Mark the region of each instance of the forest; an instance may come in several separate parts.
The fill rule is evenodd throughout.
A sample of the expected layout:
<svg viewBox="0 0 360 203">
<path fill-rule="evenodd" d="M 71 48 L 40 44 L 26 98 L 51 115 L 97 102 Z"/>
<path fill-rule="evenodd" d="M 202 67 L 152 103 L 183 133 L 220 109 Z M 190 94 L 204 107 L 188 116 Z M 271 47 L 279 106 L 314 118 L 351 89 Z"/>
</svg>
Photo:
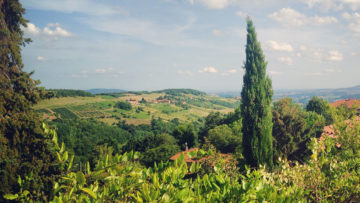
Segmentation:
<svg viewBox="0 0 360 203">
<path fill-rule="evenodd" d="M 215 109 L 206 116 L 200 119 L 189 121 L 176 118 L 167 120 L 152 115 L 148 124 L 130 124 L 119 118 L 116 123 L 110 124 L 91 118 L 80 117 L 66 108 L 54 108 L 55 113 L 63 115 L 51 120 L 41 118 L 41 111 L 35 111 L 34 105 L 53 97 L 94 97 L 91 93 L 80 91 L 58 90 L 45 90 L 39 86 L 38 81 L 32 79 L 32 73 L 26 73 L 23 69 L 21 47 L 32 40 L 24 37 L 20 26 L 26 26 L 27 21 L 22 17 L 25 11 L 17 0 L 0 1 L 1 8 L 0 23 L 1 43 L 0 104 L 0 178 L 2 182 L 0 189 L 0 202 L 7 202 L 356 202 L 360 201 L 360 137 L 359 106 L 340 105 L 336 107 L 323 98 L 315 96 L 303 107 L 289 98 L 273 99 L 272 81 L 266 72 L 267 65 L 252 20 L 247 18 L 246 55 L 241 100 L 235 107 L 230 103 L 216 101 L 216 103 L 234 109 L 229 113 L 221 113 Z M 160 92 L 168 96 L 156 100 L 176 99 L 180 105 L 193 100 L 181 100 L 185 93 L 200 96 L 207 95 L 200 91 L 189 89 L 168 89 Z M 142 111 L 125 100 L 100 107 L 112 107 L 114 111 Z M 205 99 L 192 104 L 202 106 Z M 111 94 L 101 96 L 112 97 L 123 93 Z M 149 92 L 136 92 L 135 95 L 147 94 Z M 333 133 L 327 134 L 325 129 Z M 148 102 L 142 99 L 142 103 Z"/>
</svg>

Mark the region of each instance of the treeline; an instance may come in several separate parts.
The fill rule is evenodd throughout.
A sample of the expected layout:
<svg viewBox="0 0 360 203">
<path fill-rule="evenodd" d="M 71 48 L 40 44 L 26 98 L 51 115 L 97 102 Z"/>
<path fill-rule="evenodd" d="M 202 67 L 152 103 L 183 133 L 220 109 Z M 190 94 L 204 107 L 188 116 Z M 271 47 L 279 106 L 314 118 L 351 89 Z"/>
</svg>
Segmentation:
<svg viewBox="0 0 360 203">
<path fill-rule="evenodd" d="M 181 94 L 191 94 L 197 96 L 203 96 L 207 94 L 204 92 L 192 89 L 163 89 L 165 90 L 153 91 L 155 93 L 164 93 L 174 96 L 181 96 Z"/>
<path fill-rule="evenodd" d="M 189 148 L 198 146 L 197 132 L 199 127 L 199 123 L 181 124 L 177 118 L 169 122 L 165 122 L 160 118 L 157 119 L 153 118 L 150 125 L 146 124 L 138 125 L 130 125 L 123 121 L 119 122 L 117 125 L 111 126 L 93 119 L 56 119 L 47 124 L 54 126 L 58 135 L 59 143 L 63 142 L 69 150 L 70 154 L 75 155 L 75 163 L 84 163 L 89 162 L 91 167 L 95 166 L 96 162 L 101 155 L 100 151 L 103 150 L 113 153 L 118 153 L 134 151 L 143 152 L 140 161 L 147 166 L 152 166 L 155 162 L 166 161 L 177 152 L 185 149 L 185 142 Z"/>
<path fill-rule="evenodd" d="M 57 97 L 55 98 L 66 97 L 73 97 L 77 96 L 88 97 L 93 97 L 94 95 L 89 92 L 81 90 L 63 89 L 48 89 L 48 94 L 51 94 L 51 97 Z"/>
</svg>

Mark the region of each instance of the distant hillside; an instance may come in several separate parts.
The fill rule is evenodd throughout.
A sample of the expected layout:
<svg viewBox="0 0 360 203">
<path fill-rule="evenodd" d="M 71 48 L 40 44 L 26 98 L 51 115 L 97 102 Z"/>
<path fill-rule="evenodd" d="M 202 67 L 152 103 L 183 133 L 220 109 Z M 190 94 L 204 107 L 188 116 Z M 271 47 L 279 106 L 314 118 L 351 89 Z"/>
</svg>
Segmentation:
<svg viewBox="0 0 360 203">
<path fill-rule="evenodd" d="M 351 98 L 355 99 L 359 99 L 360 97 L 360 85 L 358 86 L 351 87 L 347 88 L 327 89 L 312 89 L 296 90 L 274 90 L 274 100 L 277 100 L 284 97 L 288 97 L 292 98 L 294 102 L 299 103 L 305 104 L 314 96 L 318 96 L 323 98 L 329 101 L 329 102 L 333 102 L 337 100 Z M 240 96 L 240 91 L 229 91 L 227 92 L 212 92 L 219 96 L 224 97 L 236 97 Z"/>
<path fill-rule="evenodd" d="M 97 94 L 110 93 L 117 93 L 126 92 L 126 90 L 120 89 L 108 89 L 101 88 L 97 89 L 94 89 L 84 90 L 93 94 Z"/>
<path fill-rule="evenodd" d="M 94 96 L 90 93 L 82 90 L 64 89 L 47 89 L 47 91 L 52 92 L 55 98 L 56 97 L 73 97 L 78 96 L 89 97 Z"/>
<path fill-rule="evenodd" d="M 153 93 L 164 93 L 175 96 L 178 96 L 182 94 L 191 94 L 197 96 L 203 96 L 207 95 L 206 93 L 198 90 L 190 89 L 163 89 L 165 90 L 153 91 Z"/>
<path fill-rule="evenodd" d="M 355 99 L 359 99 L 360 97 L 360 86 L 356 86 L 347 88 L 327 89 L 323 89 L 305 90 L 279 90 L 275 91 L 274 97 L 274 101 L 275 100 L 285 97 L 289 97 L 292 98 L 295 102 L 300 103 L 306 103 L 314 96 L 318 96 L 323 98 L 329 101 L 329 102 L 333 102 L 337 100 L 351 98 Z"/>
<path fill-rule="evenodd" d="M 159 91 L 149 92 L 145 91 L 141 92 L 103 93 L 94 95 L 91 97 L 65 97 L 43 100 L 33 107 L 44 119 L 52 120 L 56 118 L 92 118 L 110 124 L 118 123 L 120 121 L 125 121 L 130 124 L 149 124 L 152 118 L 161 118 L 166 121 L 170 121 L 176 118 L 184 122 L 196 122 L 201 120 L 213 111 L 224 113 L 234 112 L 234 108 L 239 107 L 239 100 L 231 98 L 223 98 L 215 96 L 210 96 L 203 92 L 189 89 L 168 89 Z M 121 104 L 131 104 L 131 108 L 120 108 Z"/>
</svg>

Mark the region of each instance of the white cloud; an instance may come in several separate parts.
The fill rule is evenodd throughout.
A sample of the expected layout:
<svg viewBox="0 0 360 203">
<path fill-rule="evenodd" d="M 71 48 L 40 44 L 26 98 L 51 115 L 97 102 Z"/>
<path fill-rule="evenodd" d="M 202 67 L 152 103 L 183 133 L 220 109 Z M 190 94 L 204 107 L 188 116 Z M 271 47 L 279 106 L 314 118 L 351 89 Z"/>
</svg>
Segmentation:
<svg viewBox="0 0 360 203">
<path fill-rule="evenodd" d="M 205 67 L 201 70 L 198 71 L 201 73 L 217 73 L 218 72 L 215 68 L 211 66 L 206 66 L 208 67 Z"/>
<path fill-rule="evenodd" d="M 337 18 L 330 16 L 319 17 L 319 16 L 308 17 L 301 13 L 291 8 L 282 8 L 282 9 L 269 15 L 269 17 L 281 23 L 286 26 L 294 27 L 298 27 L 306 25 L 326 25 L 336 23 L 338 22 Z"/>
<path fill-rule="evenodd" d="M 246 18 L 248 15 L 248 13 L 240 11 L 238 11 L 237 10 L 236 15 L 242 18 Z"/>
<path fill-rule="evenodd" d="M 98 73 L 102 74 L 105 73 L 110 73 L 114 71 L 115 70 L 111 67 L 110 67 L 106 69 L 96 69 L 95 72 Z"/>
<path fill-rule="evenodd" d="M 328 55 L 327 60 L 332 61 L 342 61 L 343 59 L 343 54 L 337 50 L 330 50 L 328 53 Z"/>
<path fill-rule="evenodd" d="M 279 57 L 277 60 L 282 63 L 289 65 L 292 65 L 293 63 L 293 61 L 291 57 Z"/>
<path fill-rule="evenodd" d="M 47 10 L 68 13 L 81 13 L 85 14 L 98 16 L 111 15 L 119 14 L 124 15 L 129 15 L 128 11 L 127 11 L 122 8 L 118 6 L 104 4 L 105 1 L 80 0 L 27 0 L 23 2 L 25 8 L 30 8 L 40 10 Z"/>
<path fill-rule="evenodd" d="M 178 46 L 196 45 L 200 44 L 199 40 L 195 40 L 189 39 L 188 35 L 185 31 L 191 28 L 196 21 L 196 17 L 190 16 L 187 22 L 183 25 L 171 25 L 165 26 L 162 24 L 151 21 L 147 19 L 125 18 L 121 18 L 117 19 L 111 18 L 104 20 L 96 18 L 90 18 L 84 19 L 84 22 L 89 25 L 94 29 L 100 31 L 120 35 L 130 36 L 134 38 L 138 39 L 157 45 L 180 45 Z"/>
<path fill-rule="evenodd" d="M 271 40 L 266 42 L 268 43 L 267 44 L 270 49 L 275 51 L 279 51 L 292 52 L 294 50 L 292 46 L 290 45 L 292 44 L 278 42 Z"/>
<path fill-rule="evenodd" d="M 97 69 L 95 70 L 95 74 L 103 74 L 110 75 L 114 77 L 118 77 L 124 73 L 122 72 L 117 70 L 112 67 L 108 67 L 110 68 L 103 68 Z"/>
<path fill-rule="evenodd" d="M 57 38 L 60 37 L 69 37 L 73 36 L 73 34 L 61 27 L 62 26 L 58 23 L 50 23 L 43 29 L 43 33 L 46 35 Z"/>
<path fill-rule="evenodd" d="M 305 24 L 306 18 L 303 14 L 297 11 L 290 8 L 282 8 L 281 10 L 273 13 L 269 15 L 269 17 L 281 23 L 292 26 L 301 26 Z"/>
<path fill-rule="evenodd" d="M 27 23 L 27 27 L 23 28 L 24 32 L 27 34 L 32 35 L 36 35 L 40 33 L 40 29 L 33 24 L 31 23 Z"/>
<path fill-rule="evenodd" d="M 88 76 L 88 71 L 84 70 L 83 70 L 78 74 L 72 74 L 71 77 L 74 78 L 87 78 Z"/>
<path fill-rule="evenodd" d="M 220 36 L 224 35 L 224 32 L 220 31 L 222 30 L 214 29 L 212 32 L 213 35 L 216 36 Z"/>
<path fill-rule="evenodd" d="M 37 36 L 49 38 L 57 40 L 58 38 L 63 37 L 70 37 L 74 35 L 70 32 L 66 30 L 58 23 L 50 23 L 45 26 L 42 30 L 35 25 L 31 23 L 28 23 L 27 27 L 21 29 L 23 29 L 25 33 L 26 34 L 32 36 Z"/>
<path fill-rule="evenodd" d="M 230 69 L 230 70 L 223 72 L 222 75 L 227 76 L 237 73 L 239 71 L 236 69 Z"/>
<path fill-rule="evenodd" d="M 359 9 L 360 7 L 360 0 L 341 0 L 339 1 L 347 5 L 353 10 L 354 10 L 354 11 Z"/>
<path fill-rule="evenodd" d="M 359 36 L 360 34 L 360 13 L 356 12 L 352 14 L 350 14 L 346 12 L 344 13 L 343 13 L 342 17 L 347 20 L 349 21 L 349 26 L 348 24 L 349 29 L 358 34 Z"/>
<path fill-rule="evenodd" d="M 107 77 L 119 77 L 125 73 L 120 71 L 119 71 L 111 67 L 107 68 L 101 68 L 90 71 L 84 70 L 80 71 L 80 73 L 76 73 L 71 75 L 71 77 L 76 78 L 87 78 L 87 77 L 96 75 L 97 76 L 101 75 Z"/>
<path fill-rule="evenodd" d="M 279 71 L 275 71 L 271 70 L 269 72 L 270 75 L 282 75 L 283 73 Z"/>
<path fill-rule="evenodd" d="M 230 0 L 189 0 L 190 4 L 200 3 L 200 4 L 204 5 L 209 8 L 212 9 L 222 9 L 226 7 L 230 4 Z"/>
<path fill-rule="evenodd" d="M 329 68 L 324 70 L 324 71 L 328 73 L 340 73 L 343 71 L 339 69 Z"/>
<path fill-rule="evenodd" d="M 343 9 L 343 5 L 335 0 L 302 0 L 300 1 L 305 1 L 309 8 L 319 7 L 321 10 L 326 11 L 327 11 L 331 9 L 336 11 L 341 10 Z"/>
<path fill-rule="evenodd" d="M 38 56 L 37 59 L 39 61 L 44 61 L 48 60 L 48 59 L 42 56 Z"/>
<path fill-rule="evenodd" d="M 300 50 L 302 51 L 306 51 L 307 49 L 308 48 L 304 45 L 300 45 Z"/>
<path fill-rule="evenodd" d="M 181 75 L 185 75 L 190 77 L 194 75 L 193 74 L 191 71 L 187 70 L 178 70 L 177 73 Z"/>
</svg>

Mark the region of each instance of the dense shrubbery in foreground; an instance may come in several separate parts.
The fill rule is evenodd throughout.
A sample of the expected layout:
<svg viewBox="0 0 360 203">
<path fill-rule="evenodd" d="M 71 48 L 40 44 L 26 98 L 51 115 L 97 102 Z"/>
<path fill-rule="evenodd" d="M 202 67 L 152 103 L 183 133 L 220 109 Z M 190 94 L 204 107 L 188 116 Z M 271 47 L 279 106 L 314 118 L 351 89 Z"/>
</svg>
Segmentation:
<svg viewBox="0 0 360 203">
<path fill-rule="evenodd" d="M 71 171 L 73 157 L 69 158 L 68 153 L 63 145 L 60 147 L 55 143 L 60 165 L 67 173 L 54 184 L 54 197 L 52 202 L 84 201 L 89 202 L 153 202 L 238 202 L 259 201 L 280 202 L 299 202 L 316 201 L 347 202 L 360 200 L 360 124 L 349 125 L 345 122 L 338 122 L 335 129 L 339 137 L 335 140 L 331 138 L 323 139 L 312 139 L 311 144 L 312 155 L 305 164 L 301 164 L 280 160 L 278 166 L 271 172 L 262 167 L 256 170 L 246 169 L 241 172 L 233 165 L 234 161 L 226 161 L 215 155 L 216 158 L 210 159 L 202 164 L 192 164 L 189 168 L 181 157 L 173 163 L 160 163 L 151 168 L 146 168 L 139 164 L 138 159 L 140 155 L 132 152 L 119 155 L 106 154 L 97 163 L 95 168 L 91 170 L 88 163 L 85 171 Z M 30 201 L 32 197 L 26 189 L 17 194 L 7 194 L 5 198 L 21 201 Z M 57 143 L 56 131 L 45 128 L 45 132 L 49 132 L 53 136 L 52 140 Z M 20 186 L 32 181 L 29 177 L 25 180 L 18 179 Z M 204 153 L 210 154 L 217 153 L 211 149 Z"/>
</svg>

